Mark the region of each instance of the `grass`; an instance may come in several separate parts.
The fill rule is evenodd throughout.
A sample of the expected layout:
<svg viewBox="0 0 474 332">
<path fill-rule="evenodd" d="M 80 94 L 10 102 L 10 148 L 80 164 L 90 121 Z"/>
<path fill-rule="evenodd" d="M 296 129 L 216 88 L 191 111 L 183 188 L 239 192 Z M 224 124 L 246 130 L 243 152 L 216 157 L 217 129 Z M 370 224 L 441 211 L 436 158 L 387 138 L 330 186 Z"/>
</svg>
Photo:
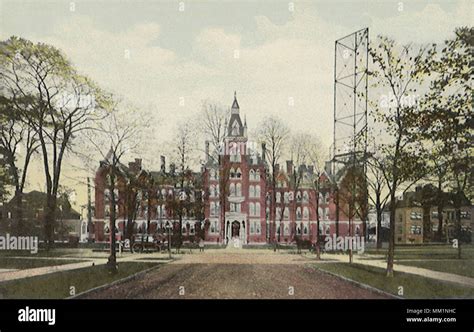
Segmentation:
<svg viewBox="0 0 474 332">
<path fill-rule="evenodd" d="M 433 246 L 428 245 L 424 246 L 395 246 L 395 260 L 409 260 L 420 259 L 424 260 L 437 259 L 457 259 L 457 249 L 447 245 L 441 245 Z M 474 259 L 474 245 L 462 245 L 462 259 Z M 387 253 L 387 249 L 383 249 L 379 250 L 375 249 L 366 249 L 364 254 L 373 255 L 381 255 L 386 257 Z"/>
<path fill-rule="evenodd" d="M 150 268 L 157 265 L 156 263 L 136 262 L 123 262 L 119 264 L 118 273 L 114 274 L 110 274 L 105 265 L 92 266 L 85 268 L 55 273 L 0 283 L 0 298 L 21 299 L 59 299 L 68 297 L 72 295 L 70 292 L 71 287 L 75 287 L 75 294 L 121 279 L 143 270 Z"/>
<path fill-rule="evenodd" d="M 391 294 L 398 295 L 399 287 L 403 286 L 403 293 L 402 297 L 414 299 L 456 298 L 474 298 L 474 288 L 465 287 L 451 283 L 444 282 L 415 275 L 395 271 L 392 279 L 385 276 L 385 269 L 359 264 L 337 263 L 315 264 L 316 268 L 349 278 L 353 280 L 379 289 Z"/>
<path fill-rule="evenodd" d="M 84 262 L 81 260 L 73 260 L 57 259 L 27 258 L 22 258 L 2 257 L 0 260 L 0 269 L 28 269 L 49 266 L 62 265 L 66 264 Z"/>
<path fill-rule="evenodd" d="M 398 261 L 395 263 L 403 265 L 419 267 L 441 272 L 456 274 L 469 277 L 474 278 L 474 260 L 470 259 L 469 260 L 463 259 L 461 260 L 455 259 L 451 260 L 433 261 L 426 260 L 424 261 Z"/>
<path fill-rule="evenodd" d="M 10 257 L 21 256 L 44 257 L 59 257 L 70 256 L 72 255 L 78 257 L 83 257 L 91 255 L 92 249 L 65 248 L 64 248 L 58 248 L 56 249 L 52 249 L 48 251 L 43 249 L 39 249 L 39 251 L 35 254 L 31 254 L 31 251 L 9 250 L 0 250 L 0 257 Z"/>
<path fill-rule="evenodd" d="M 136 259 L 136 261 L 145 260 L 157 261 L 161 261 L 163 260 L 168 261 L 169 259 L 169 257 L 167 256 L 163 257 L 148 257 L 150 258 L 145 257 Z"/>
</svg>

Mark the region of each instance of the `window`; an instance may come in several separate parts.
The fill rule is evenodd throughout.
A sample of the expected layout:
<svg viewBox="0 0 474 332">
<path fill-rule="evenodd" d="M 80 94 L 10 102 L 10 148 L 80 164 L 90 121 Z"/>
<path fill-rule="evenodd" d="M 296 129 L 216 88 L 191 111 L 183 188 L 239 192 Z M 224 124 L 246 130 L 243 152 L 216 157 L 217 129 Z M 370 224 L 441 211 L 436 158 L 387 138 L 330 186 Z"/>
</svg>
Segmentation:
<svg viewBox="0 0 474 332">
<path fill-rule="evenodd" d="M 303 210 L 303 218 L 305 219 L 309 219 L 309 211 L 308 207 L 304 207 Z"/>
<path fill-rule="evenodd" d="M 308 228 L 307 224 L 304 224 L 303 233 L 305 235 L 309 234 L 308 233 Z"/>
<path fill-rule="evenodd" d="M 232 135 L 237 136 L 239 135 L 239 126 L 237 122 L 238 121 L 235 121 L 233 126 L 232 129 Z"/>
<path fill-rule="evenodd" d="M 229 192 L 230 196 L 235 196 L 236 194 L 236 188 L 234 183 L 231 183 L 229 187 Z"/>
<path fill-rule="evenodd" d="M 241 178 L 242 173 L 240 168 L 238 168 L 236 172 L 236 178 Z"/>
<path fill-rule="evenodd" d="M 296 198 L 297 202 L 301 202 L 302 198 L 302 195 L 300 191 L 298 191 L 296 195 Z"/>
<path fill-rule="evenodd" d="M 217 180 L 217 173 L 215 169 L 211 169 L 210 172 L 210 179 L 213 180 Z"/>
<path fill-rule="evenodd" d="M 104 199 L 106 202 L 110 201 L 110 191 L 109 189 L 105 189 L 104 192 Z"/>
<path fill-rule="evenodd" d="M 238 203 L 230 203 L 230 212 L 239 212 L 240 214 L 241 210 L 241 205 Z"/>
<path fill-rule="evenodd" d="M 235 174 L 236 172 L 234 168 L 231 168 L 230 171 L 230 178 L 235 178 Z"/>
<path fill-rule="evenodd" d="M 309 196 L 307 191 L 304 191 L 303 194 L 303 202 L 308 202 L 309 200 Z"/>
<path fill-rule="evenodd" d="M 255 172 L 252 168 L 249 173 L 249 179 L 251 180 L 255 180 Z"/>
<path fill-rule="evenodd" d="M 282 193 L 278 192 L 276 194 L 276 203 L 280 203 L 281 201 L 281 194 Z"/>
<path fill-rule="evenodd" d="M 297 220 L 301 220 L 302 218 L 301 208 L 299 206 L 296 211 L 296 218 Z"/>
<path fill-rule="evenodd" d="M 422 234 L 422 230 L 421 226 L 416 225 L 412 225 L 410 229 L 410 234 L 416 235 L 420 235 Z"/>
<path fill-rule="evenodd" d="M 254 197 L 260 197 L 260 187 L 261 186 L 257 185 L 255 187 L 255 193 Z"/>
<path fill-rule="evenodd" d="M 255 187 L 251 185 L 249 187 L 249 197 L 254 197 L 255 195 Z"/>
<path fill-rule="evenodd" d="M 325 220 L 329 220 L 329 208 L 325 208 L 324 216 Z"/>
<path fill-rule="evenodd" d="M 284 217 L 285 219 L 289 219 L 289 208 L 285 208 L 284 213 Z"/>
<path fill-rule="evenodd" d="M 252 216 L 259 216 L 260 214 L 260 203 L 256 202 L 258 203 L 249 203 L 249 214 Z"/>
<path fill-rule="evenodd" d="M 240 196 L 238 197 L 242 196 L 241 185 L 241 183 L 237 183 L 236 188 L 236 196 Z"/>
</svg>

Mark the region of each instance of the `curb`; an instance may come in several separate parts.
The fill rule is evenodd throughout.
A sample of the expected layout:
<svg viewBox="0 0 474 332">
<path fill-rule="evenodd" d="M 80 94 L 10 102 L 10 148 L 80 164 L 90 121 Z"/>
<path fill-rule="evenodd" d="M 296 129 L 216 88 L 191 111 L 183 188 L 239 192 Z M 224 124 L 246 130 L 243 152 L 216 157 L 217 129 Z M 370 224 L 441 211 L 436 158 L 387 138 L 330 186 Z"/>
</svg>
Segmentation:
<svg viewBox="0 0 474 332">
<path fill-rule="evenodd" d="M 379 294 L 387 296 L 396 299 L 404 299 L 404 298 L 387 292 L 374 287 L 354 280 L 334 273 L 321 269 L 315 266 L 311 266 L 315 269 L 326 274 L 339 278 L 343 280 L 351 283 L 361 288 L 373 291 Z"/>
<path fill-rule="evenodd" d="M 152 267 L 145 270 L 140 271 L 121 279 L 116 280 L 110 283 L 98 286 L 87 290 L 73 296 L 72 296 L 65 298 L 66 300 L 73 299 L 79 299 L 83 296 L 97 291 L 106 289 L 135 279 L 153 270 L 157 269 L 166 263 L 158 263 L 157 266 Z"/>
</svg>

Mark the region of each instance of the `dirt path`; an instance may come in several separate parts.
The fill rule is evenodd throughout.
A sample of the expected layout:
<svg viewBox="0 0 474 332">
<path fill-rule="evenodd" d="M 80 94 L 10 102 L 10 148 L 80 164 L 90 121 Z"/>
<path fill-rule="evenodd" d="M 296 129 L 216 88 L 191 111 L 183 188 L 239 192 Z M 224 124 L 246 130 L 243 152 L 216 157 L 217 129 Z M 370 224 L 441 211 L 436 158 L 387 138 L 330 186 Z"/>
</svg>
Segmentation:
<svg viewBox="0 0 474 332">
<path fill-rule="evenodd" d="M 243 253 L 209 253 L 186 255 L 179 260 L 161 267 L 135 280 L 121 284 L 87 295 L 86 298 L 128 298 L 141 299 L 145 298 L 166 299 L 200 298 L 211 299 L 226 299 L 235 298 L 256 299 L 315 298 L 319 299 L 384 298 L 381 294 L 362 288 L 348 282 L 316 270 L 304 264 L 308 261 L 299 255 Z"/>
</svg>

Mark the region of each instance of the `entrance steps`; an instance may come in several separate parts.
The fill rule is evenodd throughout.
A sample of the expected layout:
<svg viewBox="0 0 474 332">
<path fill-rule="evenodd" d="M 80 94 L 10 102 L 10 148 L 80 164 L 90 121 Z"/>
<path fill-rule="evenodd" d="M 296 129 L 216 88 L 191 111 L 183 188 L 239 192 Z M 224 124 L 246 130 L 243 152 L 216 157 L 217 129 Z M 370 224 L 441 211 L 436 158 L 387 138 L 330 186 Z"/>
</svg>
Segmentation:
<svg viewBox="0 0 474 332">
<path fill-rule="evenodd" d="M 238 238 L 232 238 L 228 243 L 226 249 L 229 250 L 237 250 L 242 248 L 242 244 L 240 239 Z"/>
</svg>

